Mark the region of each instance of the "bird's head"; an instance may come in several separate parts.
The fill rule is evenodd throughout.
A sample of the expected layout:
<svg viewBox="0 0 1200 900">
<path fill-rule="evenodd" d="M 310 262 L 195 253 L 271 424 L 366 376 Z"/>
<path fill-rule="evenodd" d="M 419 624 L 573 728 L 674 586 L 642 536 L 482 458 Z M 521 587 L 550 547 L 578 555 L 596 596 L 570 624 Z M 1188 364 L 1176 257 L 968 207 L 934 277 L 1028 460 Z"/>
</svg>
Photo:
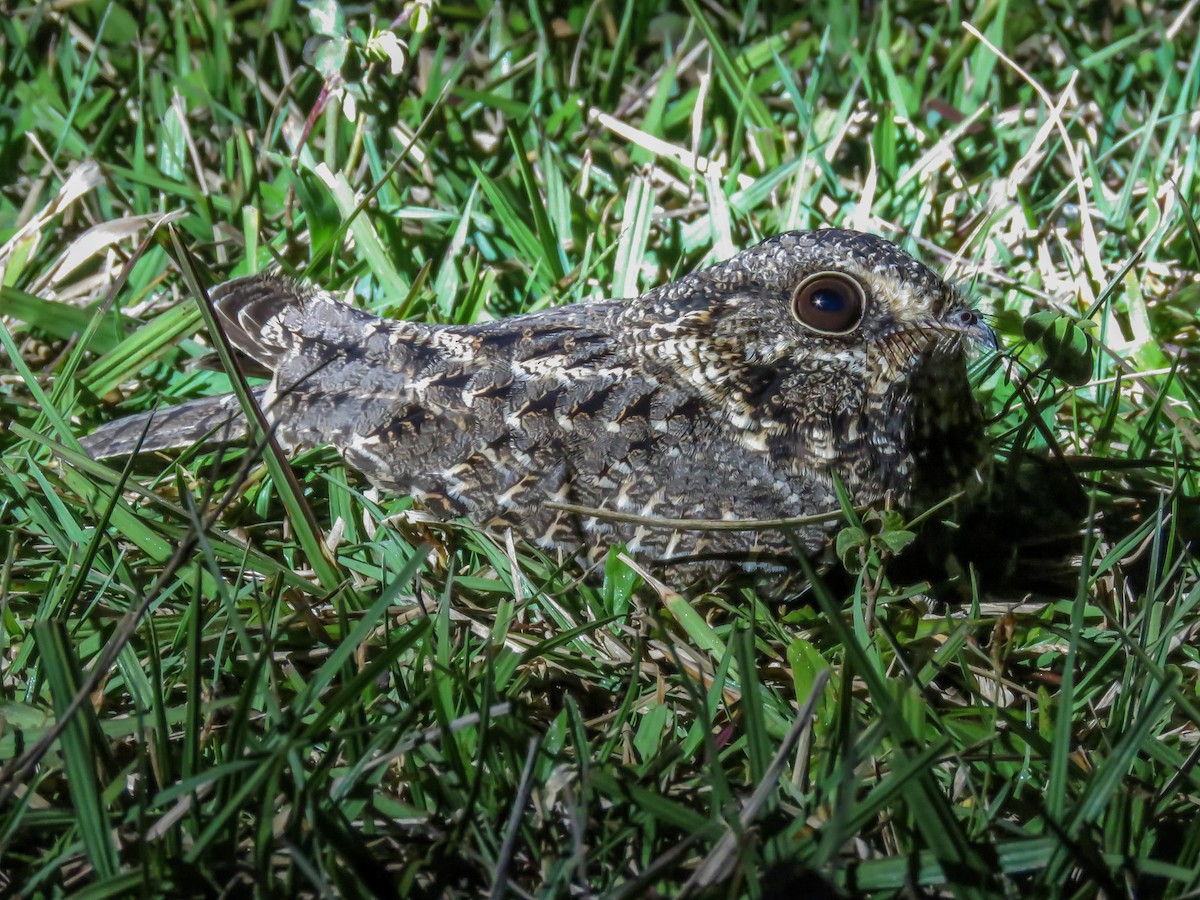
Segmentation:
<svg viewBox="0 0 1200 900">
<path fill-rule="evenodd" d="M 699 352 L 716 382 L 747 367 L 797 368 L 819 382 L 832 375 L 855 381 L 860 391 L 874 392 L 905 378 L 930 355 L 960 356 L 971 344 L 996 349 L 995 333 L 958 290 L 896 245 L 878 237 L 844 229 L 783 232 L 723 262 L 645 295 L 660 321 L 677 323 L 706 344 Z"/>
<path fill-rule="evenodd" d="M 654 312 L 664 338 L 651 352 L 678 371 L 676 376 L 727 411 L 727 420 L 759 445 L 775 436 L 805 434 L 805 446 L 828 459 L 844 452 L 838 433 L 857 433 L 856 422 L 873 407 L 877 415 L 893 415 L 901 427 L 908 427 L 913 396 L 934 392 L 939 381 L 952 381 L 952 390 L 966 393 L 964 352 L 972 345 L 996 348 L 996 336 L 962 294 L 934 272 L 888 240 L 849 230 L 828 229 L 782 233 L 724 262 L 651 292 L 641 300 Z"/>
</svg>

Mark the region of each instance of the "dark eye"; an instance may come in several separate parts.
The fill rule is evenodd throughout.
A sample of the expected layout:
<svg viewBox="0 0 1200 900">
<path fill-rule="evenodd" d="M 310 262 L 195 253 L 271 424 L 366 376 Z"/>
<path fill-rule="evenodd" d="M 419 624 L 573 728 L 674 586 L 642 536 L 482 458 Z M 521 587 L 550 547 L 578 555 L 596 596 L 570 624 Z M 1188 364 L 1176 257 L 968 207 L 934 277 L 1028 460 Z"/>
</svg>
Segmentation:
<svg viewBox="0 0 1200 900">
<path fill-rule="evenodd" d="M 866 304 L 864 291 L 857 281 L 841 273 L 825 272 L 809 276 L 798 286 L 793 296 L 793 312 L 800 323 L 815 332 L 828 335 L 843 335 L 855 330 L 862 320 Z"/>
</svg>

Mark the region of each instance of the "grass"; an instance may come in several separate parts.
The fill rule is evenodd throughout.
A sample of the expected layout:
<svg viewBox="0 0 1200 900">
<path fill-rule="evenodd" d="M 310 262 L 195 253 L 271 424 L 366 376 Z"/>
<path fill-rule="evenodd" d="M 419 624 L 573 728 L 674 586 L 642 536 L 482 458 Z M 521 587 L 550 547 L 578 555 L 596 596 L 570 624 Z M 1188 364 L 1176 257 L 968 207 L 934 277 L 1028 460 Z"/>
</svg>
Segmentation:
<svg viewBox="0 0 1200 900">
<path fill-rule="evenodd" d="M 273 2 L 150 3 L 17 4 L 0 23 L 0 405 L 0 648 L 0 889 L 23 896 L 393 894 L 777 896 L 800 889 L 866 894 L 1194 896 L 1200 888 L 1200 725 L 1196 346 L 1200 44 L 1192 10 L 1050 4 L 832 4 L 578 3 L 544 15 L 537 4 L 423 3 L 365 9 Z M 326 450 L 292 460 L 202 449 L 121 469 L 88 461 L 74 437 L 117 415 L 230 388 L 226 375 L 196 363 L 210 354 L 195 286 L 279 264 L 385 314 L 457 323 L 653 286 L 781 230 L 833 223 L 896 239 L 963 284 L 991 315 L 1007 351 L 972 366 L 997 450 L 995 497 L 941 552 L 889 554 L 898 523 L 852 534 L 849 571 L 812 579 L 802 602 L 779 607 L 742 590 L 685 596 L 636 574 L 614 552 L 600 580 L 465 525 L 429 530 L 399 497 L 375 497 Z"/>
</svg>

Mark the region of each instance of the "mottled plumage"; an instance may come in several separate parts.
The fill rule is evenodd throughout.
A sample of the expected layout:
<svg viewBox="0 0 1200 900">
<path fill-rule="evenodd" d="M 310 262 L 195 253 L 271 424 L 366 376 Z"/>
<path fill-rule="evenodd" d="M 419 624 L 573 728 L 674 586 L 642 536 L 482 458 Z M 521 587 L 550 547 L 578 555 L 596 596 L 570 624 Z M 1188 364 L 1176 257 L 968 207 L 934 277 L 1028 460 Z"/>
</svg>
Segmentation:
<svg viewBox="0 0 1200 900">
<path fill-rule="evenodd" d="M 981 421 L 966 380 L 965 347 L 973 341 L 995 346 L 993 334 L 953 287 L 886 240 L 850 231 L 824 230 L 780 234 L 726 261 L 631 299 L 587 302 L 471 326 L 441 326 L 383 319 L 343 303 L 326 292 L 273 275 L 244 277 L 215 288 L 211 297 L 228 338 L 236 348 L 275 374 L 258 398 L 285 448 L 330 444 L 380 489 L 407 494 L 438 516 L 465 516 L 482 525 L 513 528 L 538 546 L 596 559 L 618 540 L 645 561 L 688 560 L 687 573 L 713 579 L 737 564 L 770 568 L 793 554 L 788 536 L 778 531 L 701 531 L 619 521 L 555 508 L 546 501 L 649 517 L 770 520 L 836 510 L 835 473 L 858 505 L 892 496 L 900 506 L 937 499 L 978 474 L 986 456 Z M 158 412 L 143 450 L 192 444 L 231 418 L 225 436 L 246 431 L 230 398 L 212 398 Z M 85 441 L 93 455 L 111 456 L 131 453 L 147 422 L 143 415 L 104 426 Z M 803 525 L 795 533 L 804 549 L 817 551 L 828 538 L 829 523 Z"/>
</svg>

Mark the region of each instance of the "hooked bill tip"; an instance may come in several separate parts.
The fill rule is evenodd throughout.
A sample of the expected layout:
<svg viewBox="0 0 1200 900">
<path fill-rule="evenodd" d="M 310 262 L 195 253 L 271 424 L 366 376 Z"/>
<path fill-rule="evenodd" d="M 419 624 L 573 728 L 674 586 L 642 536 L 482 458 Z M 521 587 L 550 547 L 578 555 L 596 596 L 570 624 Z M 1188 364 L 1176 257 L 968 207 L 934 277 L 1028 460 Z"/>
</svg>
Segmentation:
<svg viewBox="0 0 1200 900">
<path fill-rule="evenodd" d="M 975 309 L 959 309 L 947 315 L 943 321 L 943 325 L 948 328 L 961 333 L 970 338 L 976 343 L 993 351 L 997 351 L 999 347 L 998 339 L 993 329 L 986 323 L 981 315 Z"/>
</svg>

